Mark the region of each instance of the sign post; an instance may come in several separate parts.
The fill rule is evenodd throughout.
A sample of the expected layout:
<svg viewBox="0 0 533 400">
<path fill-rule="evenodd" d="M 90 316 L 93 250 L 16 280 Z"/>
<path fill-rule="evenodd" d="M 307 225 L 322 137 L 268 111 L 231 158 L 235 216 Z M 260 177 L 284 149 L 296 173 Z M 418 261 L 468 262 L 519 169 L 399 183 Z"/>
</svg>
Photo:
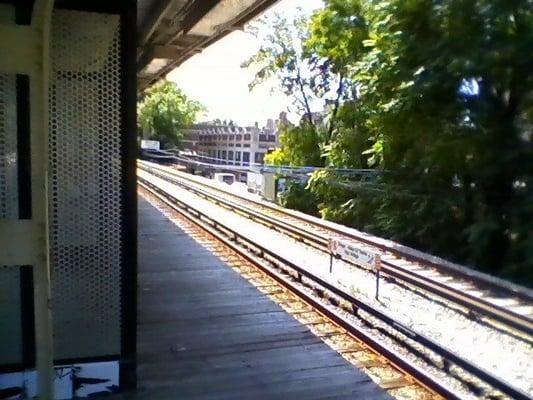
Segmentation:
<svg viewBox="0 0 533 400">
<path fill-rule="evenodd" d="M 379 288 L 380 278 L 381 262 L 379 254 L 376 258 L 375 262 L 376 278 L 376 288 L 375 297 L 379 302 Z"/>
<path fill-rule="evenodd" d="M 380 254 L 359 247 L 354 243 L 335 238 L 331 238 L 328 245 L 330 253 L 330 273 L 332 272 L 333 258 L 341 258 L 354 264 L 368 268 L 375 271 L 376 275 L 376 289 L 375 296 L 378 301 L 379 299 L 379 287 L 380 279 L 381 261 Z"/>
<path fill-rule="evenodd" d="M 332 273 L 333 261 L 333 259 L 336 254 L 336 243 L 334 239 L 330 239 L 329 242 L 328 246 L 330 254 L 330 261 L 329 268 L 329 272 Z"/>
</svg>

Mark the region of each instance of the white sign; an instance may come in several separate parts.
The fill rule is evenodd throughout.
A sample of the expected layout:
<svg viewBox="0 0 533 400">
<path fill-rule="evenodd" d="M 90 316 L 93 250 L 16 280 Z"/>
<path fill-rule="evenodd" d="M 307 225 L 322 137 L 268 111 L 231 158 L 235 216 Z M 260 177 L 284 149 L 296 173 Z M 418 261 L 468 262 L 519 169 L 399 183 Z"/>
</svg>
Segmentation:
<svg viewBox="0 0 533 400">
<path fill-rule="evenodd" d="M 160 150 L 160 142 L 155 140 L 141 140 L 141 149 L 147 149 L 156 150 Z"/>
<path fill-rule="evenodd" d="M 379 254 L 368 250 L 357 247 L 356 245 L 350 242 L 338 239 L 329 239 L 329 249 L 332 255 L 338 256 L 355 264 L 370 268 L 380 269 L 380 265 L 381 263 Z"/>
</svg>

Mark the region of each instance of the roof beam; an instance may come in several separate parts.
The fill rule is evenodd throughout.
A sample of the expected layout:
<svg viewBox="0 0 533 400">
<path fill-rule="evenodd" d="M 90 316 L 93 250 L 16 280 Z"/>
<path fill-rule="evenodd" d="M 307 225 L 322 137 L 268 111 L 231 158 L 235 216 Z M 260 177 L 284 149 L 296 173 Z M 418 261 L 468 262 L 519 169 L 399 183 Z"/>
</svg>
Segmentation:
<svg viewBox="0 0 533 400">
<path fill-rule="evenodd" d="M 175 60 L 182 56 L 184 51 L 184 48 L 180 46 L 172 46 L 168 45 L 164 46 L 160 45 L 153 45 L 143 52 L 138 62 L 137 69 L 139 72 L 144 68 L 154 59 L 164 59 Z"/>
<path fill-rule="evenodd" d="M 237 7 L 231 15 L 207 35 L 198 33 L 194 35 L 190 33 L 215 7 L 225 9 L 223 0 L 150 0 L 158 5 L 152 9 L 158 10 L 146 18 L 147 22 L 140 28 L 138 56 L 138 63 L 139 89 L 142 90 L 150 85 L 194 55 L 234 30 L 241 30 L 245 24 L 252 18 L 263 11 L 278 0 L 254 0 L 244 9 Z M 231 9 L 234 3 L 230 0 L 227 5 Z"/>
<path fill-rule="evenodd" d="M 189 12 L 185 17 L 182 23 L 182 27 L 184 34 L 191 30 L 193 26 L 197 23 L 212 9 L 222 0 L 204 0 L 202 1 L 196 1 L 191 8 Z"/>
<path fill-rule="evenodd" d="M 151 49 L 153 53 L 154 58 L 162 58 L 175 59 L 182 55 L 184 47 L 177 45 L 154 45 Z"/>
<path fill-rule="evenodd" d="M 158 26 L 162 21 L 165 16 L 174 6 L 175 0 L 160 0 L 157 5 L 149 16 L 148 21 L 141 29 L 138 40 L 140 46 L 143 46 L 147 42 Z"/>
</svg>

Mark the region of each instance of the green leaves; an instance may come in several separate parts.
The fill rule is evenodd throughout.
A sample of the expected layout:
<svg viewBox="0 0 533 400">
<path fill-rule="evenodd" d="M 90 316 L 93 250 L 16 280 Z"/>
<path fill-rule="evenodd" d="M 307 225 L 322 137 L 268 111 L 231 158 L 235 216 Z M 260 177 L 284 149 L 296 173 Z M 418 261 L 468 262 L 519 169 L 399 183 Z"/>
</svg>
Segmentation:
<svg viewBox="0 0 533 400">
<path fill-rule="evenodd" d="M 282 148 L 270 155 L 270 162 L 279 164 L 324 166 L 323 170 L 314 172 L 305 190 L 324 217 L 384 236 L 453 260 L 533 284 L 533 273 L 530 268 L 533 257 L 533 60 L 531 53 L 533 41 L 533 3 L 529 1 L 473 0 L 400 0 L 378 1 L 354 0 L 325 0 L 325 7 L 314 14 L 308 24 L 299 20 L 297 42 L 291 42 L 291 24 L 282 18 L 273 24 L 265 46 L 254 58 L 268 70 L 257 75 L 278 78 L 285 93 L 294 97 L 302 112 L 306 112 L 304 98 L 330 99 L 335 83 L 342 77 L 341 93 L 329 112 L 330 126 L 315 126 L 306 121 L 295 127 L 287 127 L 282 134 Z M 348 168 L 371 168 L 387 172 L 370 179 L 337 176 L 329 167 Z M 298 188 L 292 199 L 307 199 Z M 301 202 L 293 201 L 295 207 L 306 207 Z"/>
<path fill-rule="evenodd" d="M 205 111 L 205 108 L 198 102 L 188 99 L 186 95 L 179 89 L 175 83 L 167 81 L 162 81 L 151 88 L 142 100 L 138 104 L 138 123 L 141 128 L 150 131 L 153 138 L 160 141 L 166 146 L 177 146 L 183 135 L 182 130 L 194 123 L 198 115 Z"/>
<path fill-rule="evenodd" d="M 266 164 L 299 166 L 322 166 L 323 162 L 321 155 L 321 141 L 319 131 L 313 126 L 305 122 L 298 126 L 284 125 L 280 127 L 280 143 L 281 147 L 265 157 Z"/>
<path fill-rule="evenodd" d="M 310 35 L 304 45 L 306 57 L 327 60 L 329 70 L 344 74 L 346 89 L 335 115 L 335 123 L 329 139 L 317 144 L 330 167 L 372 168 L 393 171 L 379 182 L 385 190 L 369 193 L 369 185 L 345 181 L 339 186 L 329 172 L 315 172 L 307 187 L 316 197 L 323 216 L 386 236 L 463 263 L 469 263 L 498 274 L 518 276 L 526 273 L 533 255 L 531 240 L 533 214 L 533 135 L 533 60 L 530 55 L 533 38 L 533 3 L 524 1 L 510 2 L 491 0 L 448 0 L 437 2 L 418 0 L 365 1 L 361 0 L 327 0 L 325 8 L 317 12 L 311 20 Z M 282 149 L 288 160 L 295 156 L 292 152 L 304 148 L 295 140 L 288 140 Z"/>
<path fill-rule="evenodd" d="M 308 214 L 318 216 L 318 209 L 315 198 L 312 193 L 305 189 L 303 185 L 298 182 L 289 182 L 287 189 L 284 193 L 280 195 L 279 201 L 282 206 L 299 210 Z"/>
<path fill-rule="evenodd" d="M 261 19 L 249 29 L 261 40 L 261 47 L 253 56 L 242 64 L 242 68 L 251 68 L 255 73 L 254 79 L 249 85 L 250 90 L 267 81 L 276 81 L 280 91 L 291 98 L 296 109 L 311 125 L 315 124 L 310 116 L 318 103 L 325 104 L 329 101 L 333 101 L 344 93 L 336 93 L 334 88 L 340 79 L 338 74 L 342 71 L 332 69 L 329 60 L 318 50 L 323 42 L 311 40 L 312 25 L 318 29 L 328 26 L 314 21 L 300 11 L 296 16 L 289 18 L 281 14 L 277 14 Z"/>
</svg>

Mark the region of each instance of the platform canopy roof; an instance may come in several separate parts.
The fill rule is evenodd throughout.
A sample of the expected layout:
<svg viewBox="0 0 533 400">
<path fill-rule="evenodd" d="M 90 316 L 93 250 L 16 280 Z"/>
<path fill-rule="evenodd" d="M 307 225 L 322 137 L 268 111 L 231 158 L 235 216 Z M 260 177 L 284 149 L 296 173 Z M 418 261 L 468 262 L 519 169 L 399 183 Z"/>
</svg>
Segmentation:
<svg viewBox="0 0 533 400">
<path fill-rule="evenodd" d="M 137 73 L 139 90 L 142 91 L 195 54 L 234 30 L 242 29 L 244 24 L 262 12 L 278 0 L 138 0 L 138 9 L 137 26 L 139 43 L 138 48 L 138 62 Z"/>
</svg>

